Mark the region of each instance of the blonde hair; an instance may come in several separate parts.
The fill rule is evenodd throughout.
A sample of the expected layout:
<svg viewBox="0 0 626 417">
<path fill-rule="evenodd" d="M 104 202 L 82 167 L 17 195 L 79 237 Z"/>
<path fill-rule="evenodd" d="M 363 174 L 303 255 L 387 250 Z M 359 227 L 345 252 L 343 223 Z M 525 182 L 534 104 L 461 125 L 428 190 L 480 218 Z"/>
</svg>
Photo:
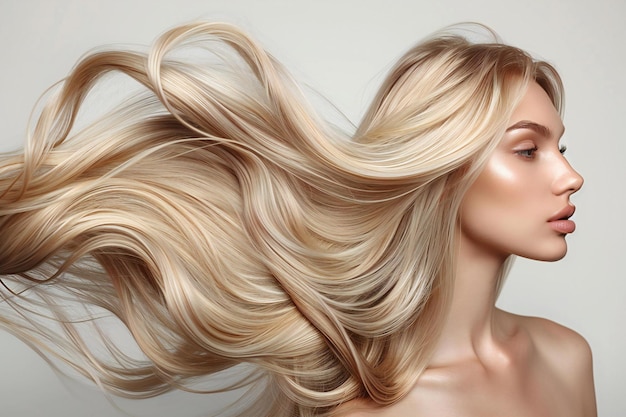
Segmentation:
<svg viewBox="0 0 626 417">
<path fill-rule="evenodd" d="M 270 390 L 241 414 L 273 416 L 328 416 L 339 404 L 361 396 L 383 406 L 401 399 L 427 366 L 450 296 L 454 266 L 455 233 L 460 200 L 505 130 L 507 121 L 529 82 L 538 81 L 560 110 L 562 86 L 554 68 L 515 48 L 498 43 L 475 44 L 457 35 L 439 34 L 410 49 L 394 67 L 352 138 L 316 116 L 285 69 L 240 29 L 224 23 L 195 23 L 174 28 L 159 38 L 148 54 L 129 51 L 102 51 L 86 56 L 68 76 L 58 94 L 48 101 L 23 151 L 0 158 L 0 273 L 11 290 L 4 298 L 17 314 L 0 317 L 3 325 L 46 355 L 58 356 L 103 387 L 126 396 L 151 396 L 173 388 L 190 387 L 196 379 L 245 362 L 255 369 L 240 385 L 259 383 Z M 68 299 L 109 311 L 126 325 L 146 359 L 132 359 L 105 342 L 113 355 L 104 359 L 93 352 L 64 307 Z M 72 128 L 83 99 L 103 75 L 111 71 L 125 73 L 145 87 L 145 91 L 81 129 Z M 175 54 L 193 44 L 212 57 L 210 64 L 198 65 Z M 61 325 L 60 334 L 37 323 L 38 307 L 51 312 Z"/>
</svg>

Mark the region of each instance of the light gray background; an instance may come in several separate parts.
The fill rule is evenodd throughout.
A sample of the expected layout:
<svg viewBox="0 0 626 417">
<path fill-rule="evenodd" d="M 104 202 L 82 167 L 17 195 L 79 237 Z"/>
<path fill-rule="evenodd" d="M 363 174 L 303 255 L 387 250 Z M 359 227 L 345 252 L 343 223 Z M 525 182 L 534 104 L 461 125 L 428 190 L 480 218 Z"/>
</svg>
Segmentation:
<svg viewBox="0 0 626 417">
<path fill-rule="evenodd" d="M 624 330 L 626 284 L 622 265 L 625 231 L 623 214 L 626 210 L 624 191 L 626 147 L 624 137 L 626 101 L 625 80 L 626 0 L 550 0 L 546 1 L 474 0 L 401 1 L 331 0 L 304 1 L 274 0 L 171 0 L 167 1 L 73 0 L 0 0 L 0 133 L 0 151 L 20 146 L 31 108 L 43 90 L 65 75 L 81 54 L 98 45 L 118 43 L 148 44 L 164 29 L 196 18 L 223 19 L 240 24 L 252 33 L 302 81 L 308 83 L 332 101 L 356 123 L 391 62 L 416 41 L 441 27 L 460 21 L 478 21 L 493 27 L 506 40 L 554 63 L 563 76 L 567 92 L 566 115 L 568 158 L 586 178 L 585 188 L 574 197 L 578 230 L 569 238 L 570 250 L 565 261 L 549 264 L 518 260 L 498 304 L 517 313 L 548 317 L 577 330 L 587 338 L 594 351 L 597 396 L 600 416 L 626 416 L 626 334 Z M 0 416 L 125 416 L 97 391 L 58 379 L 38 356 L 8 334 L 0 334 Z M 141 402 L 115 401 L 125 412 L 140 416 L 200 416 L 207 412 L 211 398 L 178 394 Z"/>
</svg>

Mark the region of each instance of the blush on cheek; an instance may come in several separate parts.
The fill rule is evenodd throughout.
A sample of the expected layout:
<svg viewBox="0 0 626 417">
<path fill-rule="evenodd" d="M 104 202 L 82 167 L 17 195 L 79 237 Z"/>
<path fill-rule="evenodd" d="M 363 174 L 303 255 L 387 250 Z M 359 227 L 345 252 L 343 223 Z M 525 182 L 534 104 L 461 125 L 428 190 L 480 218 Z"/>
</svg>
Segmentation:
<svg viewBox="0 0 626 417">
<path fill-rule="evenodd" d="M 494 205 L 493 209 L 499 209 L 504 210 L 509 205 L 513 205 L 517 206 L 519 200 L 524 200 L 525 188 L 524 180 L 520 174 L 515 172 L 503 159 L 501 156 L 494 154 L 468 192 L 474 194 L 482 199 L 484 204 Z"/>
<path fill-rule="evenodd" d="M 463 243 L 466 247 L 474 246 L 476 250 L 488 251 L 496 255 L 505 255 L 522 252 L 529 246 L 533 246 L 533 240 L 528 236 L 536 237 L 537 230 L 533 228 L 538 225 L 532 219 L 536 218 L 536 209 L 532 207 L 535 199 L 529 197 L 528 193 L 532 188 L 527 184 L 528 176 L 524 165 L 520 165 L 519 161 L 512 160 L 511 156 L 502 151 L 496 151 L 492 156 L 481 173 L 465 195 L 461 207 L 461 222 Z"/>
<path fill-rule="evenodd" d="M 496 181 L 504 183 L 514 183 L 519 179 L 519 175 L 515 173 L 511 167 L 497 155 L 494 155 L 489 162 L 485 168 L 483 173 L 492 177 Z"/>
</svg>

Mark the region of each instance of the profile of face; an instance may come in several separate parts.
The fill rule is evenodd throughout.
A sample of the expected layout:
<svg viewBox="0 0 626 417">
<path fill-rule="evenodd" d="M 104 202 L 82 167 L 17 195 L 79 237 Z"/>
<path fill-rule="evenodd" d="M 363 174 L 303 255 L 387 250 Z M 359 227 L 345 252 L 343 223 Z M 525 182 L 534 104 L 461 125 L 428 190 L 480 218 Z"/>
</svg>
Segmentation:
<svg viewBox="0 0 626 417">
<path fill-rule="evenodd" d="M 509 122 L 506 133 L 488 160 L 483 170 L 465 195 L 460 207 L 461 243 L 465 248 L 504 257 L 512 254 L 536 260 L 552 261 L 560 259 L 565 255 L 567 248 L 565 236 L 574 231 L 575 225 L 569 218 L 574 214 L 574 207 L 570 201 L 570 196 L 581 188 L 584 180 L 570 165 L 563 155 L 564 150 L 559 143 L 564 130 L 560 116 L 545 91 L 536 83 L 531 83 Z"/>
</svg>

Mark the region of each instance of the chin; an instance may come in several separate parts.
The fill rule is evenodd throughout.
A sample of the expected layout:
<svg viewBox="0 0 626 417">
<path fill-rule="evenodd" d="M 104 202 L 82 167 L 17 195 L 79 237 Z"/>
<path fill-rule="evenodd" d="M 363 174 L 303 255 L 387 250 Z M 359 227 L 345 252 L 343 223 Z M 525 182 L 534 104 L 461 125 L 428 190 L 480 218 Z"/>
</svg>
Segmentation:
<svg viewBox="0 0 626 417">
<path fill-rule="evenodd" d="M 517 255 L 530 259 L 537 260 L 537 261 L 552 262 L 558 261 L 564 258 L 567 253 L 567 246 L 564 241 L 560 247 L 555 247 L 545 248 L 545 250 L 536 250 L 530 253 L 524 255 L 520 254 Z"/>
</svg>

